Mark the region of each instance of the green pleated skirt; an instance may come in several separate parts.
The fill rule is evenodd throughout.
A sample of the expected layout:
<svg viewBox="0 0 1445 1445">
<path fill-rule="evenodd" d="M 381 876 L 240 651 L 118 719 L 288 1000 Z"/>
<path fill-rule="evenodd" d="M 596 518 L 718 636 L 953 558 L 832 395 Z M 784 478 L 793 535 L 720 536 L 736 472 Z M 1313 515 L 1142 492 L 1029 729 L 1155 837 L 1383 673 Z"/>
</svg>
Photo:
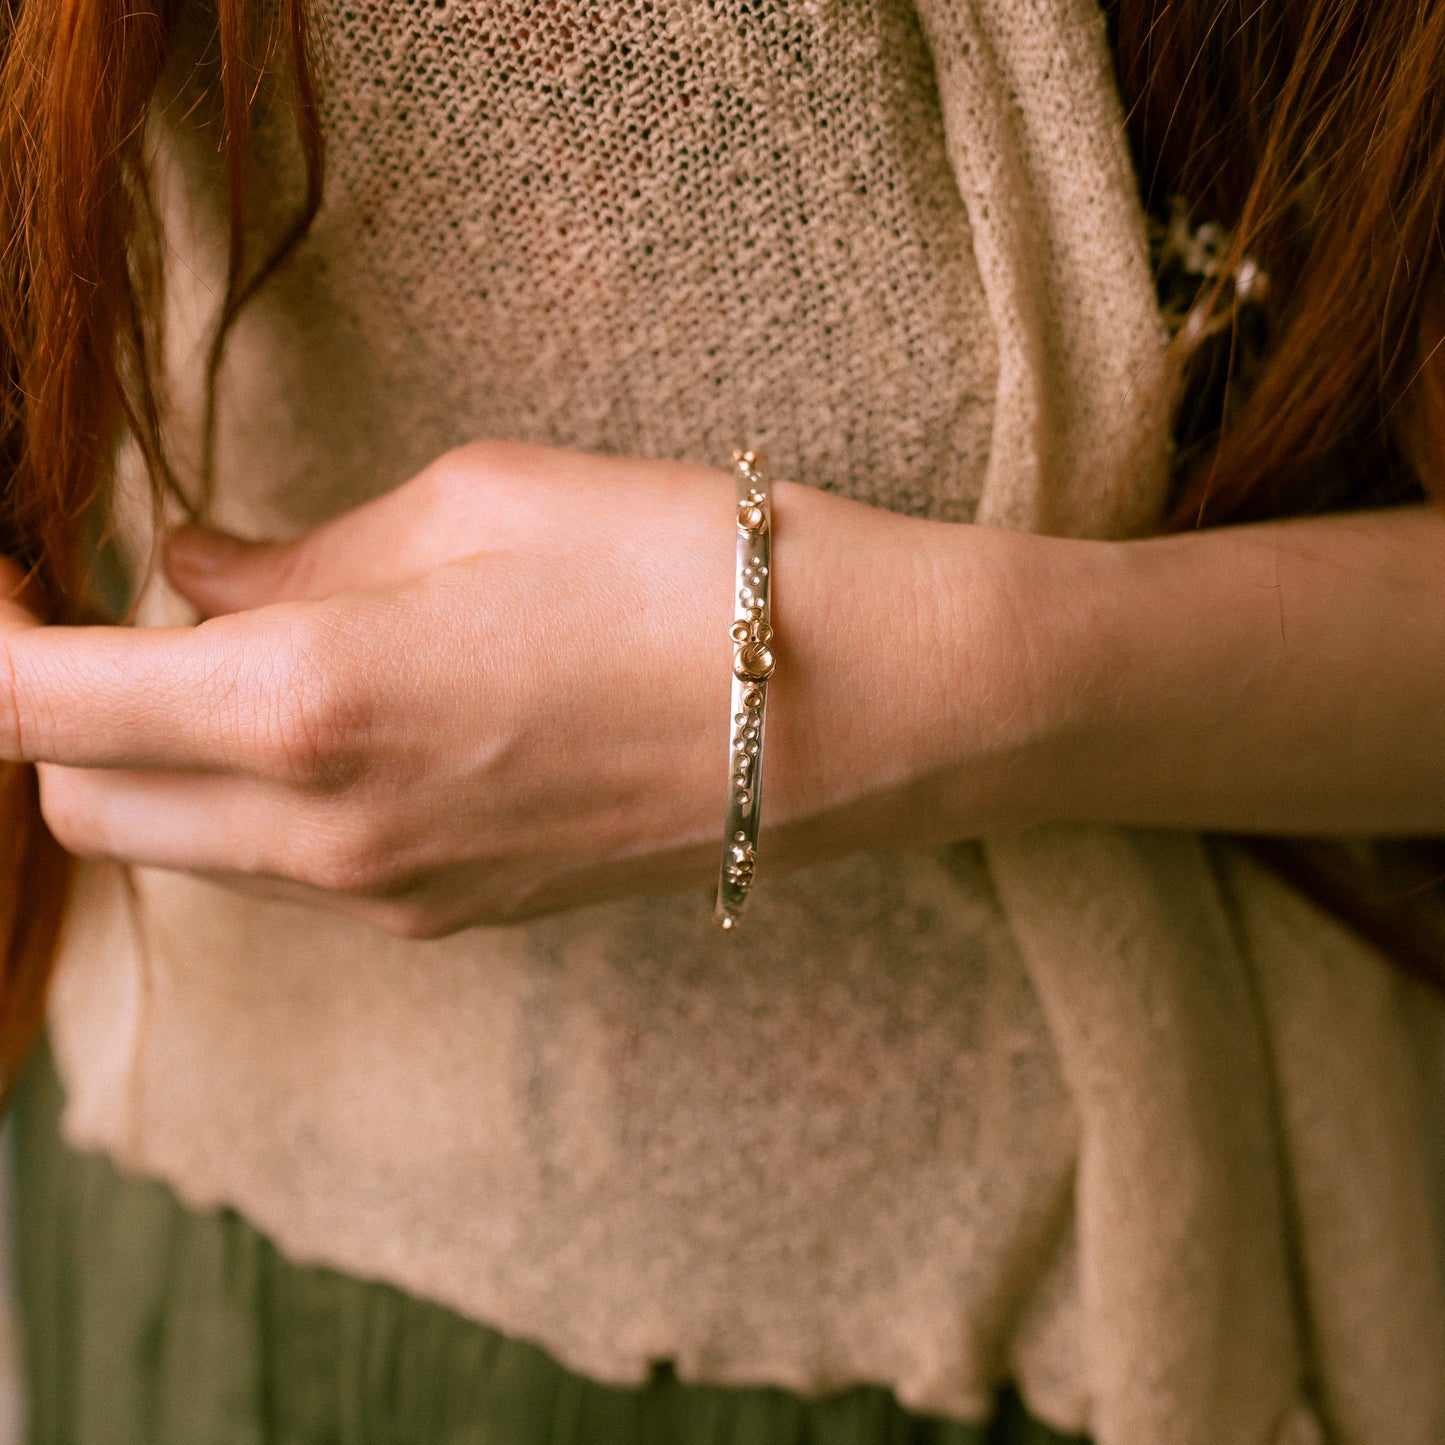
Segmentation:
<svg viewBox="0 0 1445 1445">
<path fill-rule="evenodd" d="M 808 1400 L 776 1388 L 719 1387 L 681 1382 L 663 1365 L 638 1389 L 604 1386 L 564 1369 L 542 1350 L 387 1286 L 292 1263 L 234 1213 L 189 1213 L 164 1186 L 124 1179 L 104 1159 L 67 1150 L 57 1137 L 60 1086 L 43 1058 L 24 1082 L 14 1107 L 17 1283 L 26 1351 L 31 1445 L 839 1445 L 1069 1445 L 1070 1440 L 1030 1419 L 1012 1392 L 1001 1395 L 998 1414 L 987 1426 L 925 1417 L 906 1411 L 882 1388 L 863 1386 Z"/>
</svg>

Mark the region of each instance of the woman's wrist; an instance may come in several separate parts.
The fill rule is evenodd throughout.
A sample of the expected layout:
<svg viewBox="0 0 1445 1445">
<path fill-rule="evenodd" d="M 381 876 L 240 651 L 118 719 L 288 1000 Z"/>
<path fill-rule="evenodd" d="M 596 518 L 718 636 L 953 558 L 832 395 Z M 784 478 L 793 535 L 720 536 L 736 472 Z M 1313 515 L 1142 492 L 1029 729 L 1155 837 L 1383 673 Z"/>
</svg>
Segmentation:
<svg viewBox="0 0 1445 1445">
<path fill-rule="evenodd" d="M 1048 793 L 1037 772 L 1053 751 L 1052 732 L 1062 725 L 1067 677 L 1052 656 L 1047 574 L 1054 565 L 1045 538 L 908 518 L 791 483 L 774 485 L 774 615 L 780 647 L 770 706 L 769 777 L 762 870 L 799 866 L 852 850 L 929 845 L 1023 826 L 1038 819 Z"/>
</svg>

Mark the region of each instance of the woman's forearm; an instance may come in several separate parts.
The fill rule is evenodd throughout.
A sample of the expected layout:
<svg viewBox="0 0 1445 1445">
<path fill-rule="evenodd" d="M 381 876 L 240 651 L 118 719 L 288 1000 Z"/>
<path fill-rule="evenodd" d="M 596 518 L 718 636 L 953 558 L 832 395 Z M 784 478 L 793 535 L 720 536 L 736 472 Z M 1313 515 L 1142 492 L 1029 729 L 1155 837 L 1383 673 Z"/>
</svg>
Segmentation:
<svg viewBox="0 0 1445 1445">
<path fill-rule="evenodd" d="M 732 478 L 704 467 L 481 442 L 447 455 L 395 491 L 286 543 L 254 546 L 215 533 L 171 541 L 170 580 L 210 620 L 192 628 L 45 628 L 8 596 L 20 579 L 0 563 L 0 759 L 39 763 L 43 811 L 56 837 L 76 854 L 207 873 L 420 937 L 606 899 L 715 884 L 729 721 Z M 774 486 L 777 671 L 770 686 L 761 852 L 771 873 L 852 852 L 981 837 L 1051 820 L 1307 833 L 1445 833 L 1445 518 L 1423 509 L 1254 526 L 1131 542 L 1071 541 L 909 518 L 783 481 Z"/>
<path fill-rule="evenodd" d="M 995 544 L 1013 557 L 990 570 L 983 596 L 1006 624 L 994 641 L 1012 636 L 1025 704 L 1009 769 L 1011 798 L 998 800 L 999 827 L 1049 819 L 1284 833 L 1445 833 L 1445 520 L 1432 508 L 1415 508 L 1250 525 L 1120 543 L 1013 537 Z M 981 595 L 965 573 L 974 550 L 960 529 L 935 541 L 957 556 L 959 570 L 949 597 L 953 635 L 968 642 Z M 960 754 L 940 794 L 961 819 L 969 818 L 974 765 Z M 953 665 L 967 687 L 968 659 L 956 657 Z"/>
</svg>

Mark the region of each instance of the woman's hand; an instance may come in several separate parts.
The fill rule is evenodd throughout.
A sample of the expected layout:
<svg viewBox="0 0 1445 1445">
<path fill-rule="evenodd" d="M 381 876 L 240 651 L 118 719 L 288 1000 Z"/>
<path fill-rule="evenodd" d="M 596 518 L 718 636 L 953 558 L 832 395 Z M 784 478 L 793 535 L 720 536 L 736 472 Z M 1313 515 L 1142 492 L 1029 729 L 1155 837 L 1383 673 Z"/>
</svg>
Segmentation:
<svg viewBox="0 0 1445 1445">
<path fill-rule="evenodd" d="M 9 707 L 0 711 L 0 756 L 38 760 L 46 819 L 72 852 L 201 873 L 250 889 L 345 911 L 406 936 L 426 936 L 628 894 L 710 888 L 716 883 L 728 755 L 734 488 L 730 474 L 692 465 L 608 458 L 517 444 L 485 443 L 452 452 L 404 486 L 285 545 L 249 545 L 213 532 L 177 533 L 166 552 L 170 579 L 207 619 L 194 629 L 38 628 L 12 606 L 0 656 L 9 666 Z M 958 826 L 940 810 L 929 768 L 958 743 L 956 626 L 943 626 L 938 533 L 952 532 L 785 482 L 774 485 L 777 666 L 769 707 L 760 870 L 779 870 L 855 849 L 941 840 Z M 969 723 L 981 761 L 1023 699 L 994 683 L 984 689 L 998 715 L 986 729 Z"/>
<path fill-rule="evenodd" d="M 404 935 L 426 936 L 627 895 L 715 887 L 727 766 L 734 491 L 731 476 L 707 468 L 488 442 L 453 451 L 407 485 L 288 544 L 255 546 L 205 532 L 176 536 L 167 561 L 174 584 L 210 619 L 188 629 L 43 628 L 17 603 L 0 601 L 0 759 L 38 762 L 45 815 L 60 841 L 79 854 L 204 873 L 248 889 L 342 910 Z M 1045 819 L 1264 832 L 1445 833 L 1445 684 L 1445 522 L 1431 509 L 1253 525 L 1137 542 L 1075 542 L 909 519 L 786 482 L 774 484 L 775 673 L 770 689 L 759 877 L 845 853 L 981 836 Z"/>
</svg>

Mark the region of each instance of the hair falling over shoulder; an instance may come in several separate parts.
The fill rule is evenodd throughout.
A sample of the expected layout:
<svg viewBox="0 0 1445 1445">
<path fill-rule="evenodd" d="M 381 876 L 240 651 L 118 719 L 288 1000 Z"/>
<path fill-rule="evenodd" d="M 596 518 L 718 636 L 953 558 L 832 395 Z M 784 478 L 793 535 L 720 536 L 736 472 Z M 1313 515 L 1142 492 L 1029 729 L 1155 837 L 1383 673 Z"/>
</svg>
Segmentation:
<svg viewBox="0 0 1445 1445">
<path fill-rule="evenodd" d="M 218 147 L 224 154 L 231 198 L 230 275 L 210 364 L 214 374 L 226 325 L 309 226 L 320 204 L 323 156 L 315 88 L 313 40 L 304 0 L 0 0 L 0 211 L 6 240 L 0 262 L 0 552 L 31 575 L 30 604 L 52 620 L 73 620 L 85 613 L 87 528 L 105 513 L 117 444 L 127 434 L 139 448 L 157 496 L 169 483 L 158 395 L 160 247 L 148 180 L 145 122 L 172 59 L 186 3 L 204 3 L 214 28 L 207 69 L 220 93 Z M 0 765 L 0 1093 L 12 1083 L 40 1027 L 68 862 L 43 826 L 32 770 Z M 292 228 L 269 257 L 246 257 L 246 160 L 252 107 L 261 75 L 287 69 L 308 185 Z"/>
<path fill-rule="evenodd" d="M 1201 525 L 1350 504 L 1403 474 L 1445 495 L 1445 366 L 1435 356 L 1442 333 L 1440 208 L 1445 197 L 1445 0 L 1280 0 L 1104 0 L 1116 41 L 1119 75 L 1146 198 L 1178 193 L 1229 230 L 1232 263 L 1248 255 L 1270 275 L 1266 346 L 1245 365 L 1242 349 L 1227 345 L 1225 365 L 1248 384 L 1226 387 L 1220 426 L 1182 450 L 1172 526 Z M 157 393 L 159 246 L 147 180 L 146 117 L 170 65 L 186 4 L 206 5 L 231 203 L 230 278 L 212 357 L 213 374 L 228 321 L 306 231 L 321 202 L 323 155 L 307 0 L 0 0 L 0 208 L 7 238 L 0 264 L 0 553 L 30 570 L 39 604 L 52 620 L 80 616 L 85 590 L 84 530 L 104 510 L 118 438 L 134 439 L 159 495 L 169 482 Z M 12 1079 L 39 1026 L 66 862 L 40 822 L 32 777 L 13 767 L 0 774 L 0 1081 Z M 309 183 L 291 231 L 270 257 L 246 257 L 247 147 L 258 76 L 286 72 Z M 1372 936 L 1400 962 L 1445 978 L 1434 951 L 1395 918 L 1376 928 L 1360 887 L 1276 856 L 1272 865 Z M 1201 317 L 1221 316 L 1233 340 L 1224 281 L 1196 301 Z M 1177 347 L 1181 377 L 1194 365 L 1187 327 Z"/>
</svg>

